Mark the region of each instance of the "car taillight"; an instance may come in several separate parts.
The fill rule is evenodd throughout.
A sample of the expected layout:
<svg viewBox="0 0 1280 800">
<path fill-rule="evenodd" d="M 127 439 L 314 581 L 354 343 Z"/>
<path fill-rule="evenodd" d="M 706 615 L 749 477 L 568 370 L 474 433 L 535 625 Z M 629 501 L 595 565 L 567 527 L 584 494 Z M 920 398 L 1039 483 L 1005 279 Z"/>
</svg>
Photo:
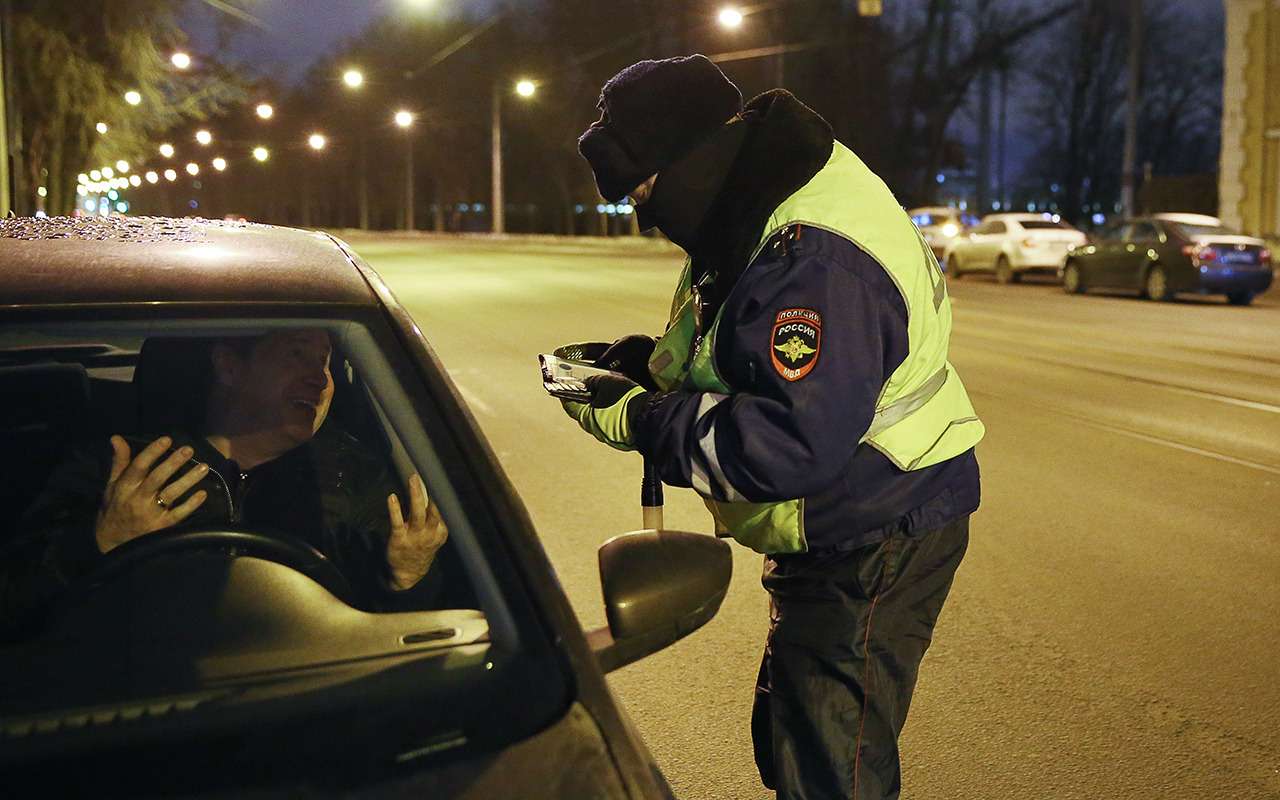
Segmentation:
<svg viewBox="0 0 1280 800">
<path fill-rule="evenodd" d="M 1218 252 L 1212 247 L 1201 245 L 1184 245 L 1182 249 L 1183 255 L 1189 256 L 1201 262 L 1208 262 L 1216 260 L 1218 256 Z"/>
<path fill-rule="evenodd" d="M 1271 252 L 1267 249 L 1262 249 L 1259 254 L 1259 263 L 1267 267 L 1271 262 Z"/>
</svg>

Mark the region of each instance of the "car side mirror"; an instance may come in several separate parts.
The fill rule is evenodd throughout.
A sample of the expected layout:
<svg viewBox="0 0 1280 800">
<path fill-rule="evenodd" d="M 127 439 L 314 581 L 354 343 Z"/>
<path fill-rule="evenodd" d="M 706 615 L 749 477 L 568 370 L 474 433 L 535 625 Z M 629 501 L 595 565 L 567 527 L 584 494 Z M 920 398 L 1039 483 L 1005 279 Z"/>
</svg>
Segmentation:
<svg viewBox="0 0 1280 800">
<path fill-rule="evenodd" d="M 713 618 L 726 595 L 732 574 L 732 558 L 729 544 L 710 535 L 670 530 L 640 530 L 616 536 L 599 547 L 598 558 L 608 626 L 587 633 L 589 642 L 603 670 L 607 673 L 647 656 L 692 633 Z"/>
</svg>

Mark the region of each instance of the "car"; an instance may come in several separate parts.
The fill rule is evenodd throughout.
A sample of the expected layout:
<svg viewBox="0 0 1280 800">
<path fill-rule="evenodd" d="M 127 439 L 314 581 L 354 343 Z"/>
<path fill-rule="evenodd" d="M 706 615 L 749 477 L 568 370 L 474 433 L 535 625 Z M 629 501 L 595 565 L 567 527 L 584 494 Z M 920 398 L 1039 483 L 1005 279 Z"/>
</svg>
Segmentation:
<svg viewBox="0 0 1280 800">
<path fill-rule="evenodd" d="M 957 278 L 971 272 L 994 272 L 997 282 L 1004 284 L 1018 282 L 1023 274 L 1037 272 L 1058 275 L 1065 256 L 1073 248 L 1087 243 L 1086 235 L 1060 219 L 1057 215 L 1028 213 L 1002 213 L 985 216 L 977 227 L 952 241 L 944 254 L 947 272 Z"/>
<path fill-rule="evenodd" d="M 1248 305 L 1273 282 L 1272 255 L 1264 240 L 1243 235 L 1223 225 L 1218 218 L 1206 215 L 1167 213 L 1118 222 L 1099 231 L 1088 246 L 1072 251 L 1062 267 L 1062 286 L 1067 293 L 1076 294 L 1092 289 L 1129 289 L 1155 301 L 1168 301 L 1178 293 L 1221 294 L 1233 305 Z"/>
<path fill-rule="evenodd" d="M 954 207 L 933 206 L 909 209 L 907 212 L 914 224 L 919 228 L 929 246 L 940 261 L 949 243 L 964 230 L 976 223 L 977 219 Z"/>
<path fill-rule="evenodd" d="M 524 508 L 420 328 L 378 275 L 344 243 L 327 234 L 236 222 L 153 218 L 98 217 L 0 220 L 0 453 L 4 459 L 2 567 L 23 578 L 24 528 L 32 499 L 83 441 L 104 442 L 109 433 L 155 433 L 189 386 L 191 342 L 302 329 L 329 333 L 334 394 L 320 431 L 331 425 L 403 482 L 418 472 L 450 532 L 438 558 L 454 578 L 439 604 L 381 613 L 347 603 L 343 575 L 315 549 L 284 534 L 242 525 L 148 533 L 109 551 L 44 614 L 17 620 L 0 604 L 6 635 L 0 643 L 0 772 L 11 796 L 270 795 L 409 795 L 470 798 L 667 798 L 672 791 L 606 684 L 604 673 L 660 650 L 713 618 L 729 586 L 732 561 L 727 544 L 710 535 L 662 529 L 613 536 L 598 551 L 607 625 L 586 633 L 580 626 Z"/>
</svg>

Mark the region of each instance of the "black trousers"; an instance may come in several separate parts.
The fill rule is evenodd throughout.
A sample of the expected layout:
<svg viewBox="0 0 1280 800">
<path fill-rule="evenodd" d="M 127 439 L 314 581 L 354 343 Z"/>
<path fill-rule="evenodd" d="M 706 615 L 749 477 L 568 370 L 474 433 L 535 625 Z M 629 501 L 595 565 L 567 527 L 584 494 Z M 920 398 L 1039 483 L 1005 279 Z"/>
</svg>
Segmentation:
<svg viewBox="0 0 1280 800">
<path fill-rule="evenodd" d="M 904 726 L 922 658 L 968 541 L 967 516 L 942 527 L 912 535 L 896 534 L 877 544 L 835 555 L 785 555 L 766 558 L 762 583 L 771 595 L 771 626 L 758 678 L 752 724 L 756 760 L 764 786 L 775 789 L 779 800 L 877 800 L 897 798 L 901 789 L 897 740 Z"/>
</svg>

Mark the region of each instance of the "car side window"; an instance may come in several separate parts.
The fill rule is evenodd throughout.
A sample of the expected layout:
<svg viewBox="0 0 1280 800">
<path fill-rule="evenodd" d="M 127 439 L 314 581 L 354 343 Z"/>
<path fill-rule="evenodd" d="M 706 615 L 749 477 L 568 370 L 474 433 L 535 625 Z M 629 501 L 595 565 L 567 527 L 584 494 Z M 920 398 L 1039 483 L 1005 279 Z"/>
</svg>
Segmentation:
<svg viewBox="0 0 1280 800">
<path fill-rule="evenodd" d="M 327 588 L 346 604 L 369 613 L 479 607 L 436 501 L 436 485 L 421 477 L 369 390 L 367 377 L 325 328 L 305 327 L 199 337 L 162 334 L 146 337 L 78 338 L 71 325 L 52 344 L 18 334 L 7 349 L 0 345 L 0 372 L 6 383 L 0 439 L 9 449 L 39 452 L 20 482 L 8 480 L 0 500 L 17 530 L 0 538 L 0 641 L 23 636 L 39 610 L 68 596 L 90 575 L 63 570 L 45 580 L 47 552 L 68 536 L 105 554 L 85 563 L 93 569 L 116 549 L 155 532 L 177 533 L 228 526 L 287 544 L 326 566 Z M 152 494 L 115 492 L 103 500 L 114 452 L 116 458 L 148 475 L 173 458 L 169 475 Z M 271 433 L 268 443 L 251 452 L 238 432 L 247 428 Z"/>
<path fill-rule="evenodd" d="M 988 223 L 989 229 L 986 233 L 995 234 L 1003 234 L 1007 232 L 1007 225 L 1002 221 L 992 221 Z"/>
<path fill-rule="evenodd" d="M 1149 223 L 1143 222 L 1133 226 L 1132 236 L 1131 240 L 1139 242 L 1148 242 L 1157 241 L 1159 237 L 1155 228 Z"/>
</svg>

